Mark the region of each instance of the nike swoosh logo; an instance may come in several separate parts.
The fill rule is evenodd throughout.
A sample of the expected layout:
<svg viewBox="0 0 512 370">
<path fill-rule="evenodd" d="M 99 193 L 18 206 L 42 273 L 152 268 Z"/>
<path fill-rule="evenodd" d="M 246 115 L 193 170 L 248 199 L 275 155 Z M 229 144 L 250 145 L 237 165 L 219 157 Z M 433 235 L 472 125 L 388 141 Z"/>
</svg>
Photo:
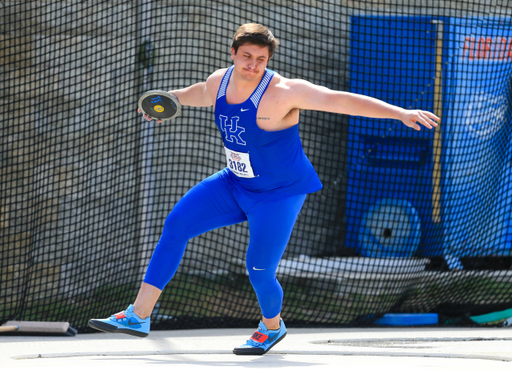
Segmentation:
<svg viewBox="0 0 512 370">
<path fill-rule="evenodd" d="M 140 325 L 146 323 L 144 322 L 136 322 L 128 321 L 128 325 L 131 326 Z"/>
<path fill-rule="evenodd" d="M 260 271 L 266 270 L 264 269 L 258 269 L 255 267 L 253 267 L 253 270 Z"/>
<path fill-rule="evenodd" d="M 249 110 L 251 109 L 243 109 L 242 107 L 241 112 L 244 112 Z"/>
<path fill-rule="evenodd" d="M 277 333 L 272 336 L 273 337 L 268 336 L 267 341 L 268 339 L 269 343 L 271 343 L 277 338 L 279 333 Z"/>
</svg>

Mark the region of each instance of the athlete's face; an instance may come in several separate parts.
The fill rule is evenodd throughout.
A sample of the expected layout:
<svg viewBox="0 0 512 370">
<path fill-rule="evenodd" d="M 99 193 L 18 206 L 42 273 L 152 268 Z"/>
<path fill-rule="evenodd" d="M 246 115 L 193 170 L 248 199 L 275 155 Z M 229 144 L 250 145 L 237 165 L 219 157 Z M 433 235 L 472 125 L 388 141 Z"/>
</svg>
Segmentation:
<svg viewBox="0 0 512 370">
<path fill-rule="evenodd" d="M 237 53 L 232 47 L 231 53 L 231 57 L 234 62 L 235 68 L 236 70 L 244 80 L 249 81 L 255 80 L 261 78 L 268 63 L 269 55 L 268 47 L 248 44 L 244 44 L 239 47 Z"/>
</svg>

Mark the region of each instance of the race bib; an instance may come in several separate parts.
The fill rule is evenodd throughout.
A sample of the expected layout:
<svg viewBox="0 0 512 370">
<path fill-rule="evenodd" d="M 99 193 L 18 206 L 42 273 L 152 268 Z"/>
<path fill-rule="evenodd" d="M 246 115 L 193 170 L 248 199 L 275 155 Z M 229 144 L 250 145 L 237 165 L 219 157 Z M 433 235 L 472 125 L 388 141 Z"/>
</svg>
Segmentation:
<svg viewBox="0 0 512 370">
<path fill-rule="evenodd" d="M 249 153 L 243 153 L 231 150 L 225 147 L 224 147 L 226 154 L 227 165 L 230 170 L 238 177 L 251 178 L 255 177 L 250 161 Z"/>
</svg>

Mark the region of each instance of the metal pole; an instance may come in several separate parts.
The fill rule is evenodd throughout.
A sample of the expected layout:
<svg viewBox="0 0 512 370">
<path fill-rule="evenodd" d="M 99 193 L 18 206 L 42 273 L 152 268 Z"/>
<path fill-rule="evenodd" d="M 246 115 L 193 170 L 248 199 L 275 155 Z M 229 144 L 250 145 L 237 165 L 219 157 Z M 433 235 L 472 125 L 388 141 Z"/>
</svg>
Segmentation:
<svg viewBox="0 0 512 370">
<path fill-rule="evenodd" d="M 433 151 L 433 162 L 434 166 L 433 171 L 433 178 L 432 213 L 433 222 L 439 224 L 441 221 L 441 177 L 442 135 L 441 125 L 434 130 Z M 438 20 L 439 21 L 434 21 L 437 26 L 436 47 L 436 68 L 434 92 L 434 113 L 442 119 L 442 76 L 443 42 L 443 22 Z"/>
<path fill-rule="evenodd" d="M 141 214 L 139 227 L 140 229 L 139 239 L 140 263 L 140 273 L 143 277 L 153 251 L 152 230 L 152 219 L 154 196 L 154 179 L 152 167 L 154 136 L 154 121 L 148 121 L 141 117 L 141 134 L 140 139 L 142 167 L 140 173 L 142 183 L 140 189 L 140 210 Z M 142 0 L 139 7 L 141 16 L 141 45 L 139 59 L 143 68 L 141 89 L 140 93 L 151 90 L 154 56 L 154 50 L 151 35 L 151 16 L 152 4 L 151 0 Z"/>
</svg>

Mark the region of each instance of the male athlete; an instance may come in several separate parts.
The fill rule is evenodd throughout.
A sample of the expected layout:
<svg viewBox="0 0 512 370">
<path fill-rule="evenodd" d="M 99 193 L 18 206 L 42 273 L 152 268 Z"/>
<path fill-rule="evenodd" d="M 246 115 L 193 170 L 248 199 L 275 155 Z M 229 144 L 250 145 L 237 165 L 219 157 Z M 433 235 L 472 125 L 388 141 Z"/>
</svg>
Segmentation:
<svg viewBox="0 0 512 370">
<path fill-rule="evenodd" d="M 188 240 L 212 229 L 247 221 L 250 235 L 246 258 L 246 266 L 262 312 L 262 319 L 256 332 L 246 343 L 234 349 L 236 355 L 262 355 L 285 337 L 286 327 L 280 316 L 283 298 L 283 291 L 275 275 L 278 264 L 284 252 L 296 220 L 307 194 L 320 190 L 322 185 L 313 167 L 304 153 L 298 132 L 299 110 L 314 110 L 360 116 L 401 120 L 407 126 L 420 131 L 420 124 L 430 129 L 436 126 L 439 118 L 430 112 L 419 110 L 406 110 L 366 96 L 333 90 L 298 79 L 289 79 L 265 68 L 279 42 L 266 27 L 256 24 L 245 24 L 238 29 L 233 38 L 231 48 L 232 67 L 215 71 L 206 81 L 178 90 L 171 91 L 184 106 L 206 107 L 213 106 L 217 125 L 223 138 L 227 167 L 196 185 L 176 204 L 166 220 L 161 238 L 157 244 L 135 303 L 123 311 L 106 319 L 91 319 L 89 326 L 107 332 L 118 332 L 144 337 L 149 334 L 151 313 L 162 291 L 174 275 L 183 256 Z"/>
</svg>

